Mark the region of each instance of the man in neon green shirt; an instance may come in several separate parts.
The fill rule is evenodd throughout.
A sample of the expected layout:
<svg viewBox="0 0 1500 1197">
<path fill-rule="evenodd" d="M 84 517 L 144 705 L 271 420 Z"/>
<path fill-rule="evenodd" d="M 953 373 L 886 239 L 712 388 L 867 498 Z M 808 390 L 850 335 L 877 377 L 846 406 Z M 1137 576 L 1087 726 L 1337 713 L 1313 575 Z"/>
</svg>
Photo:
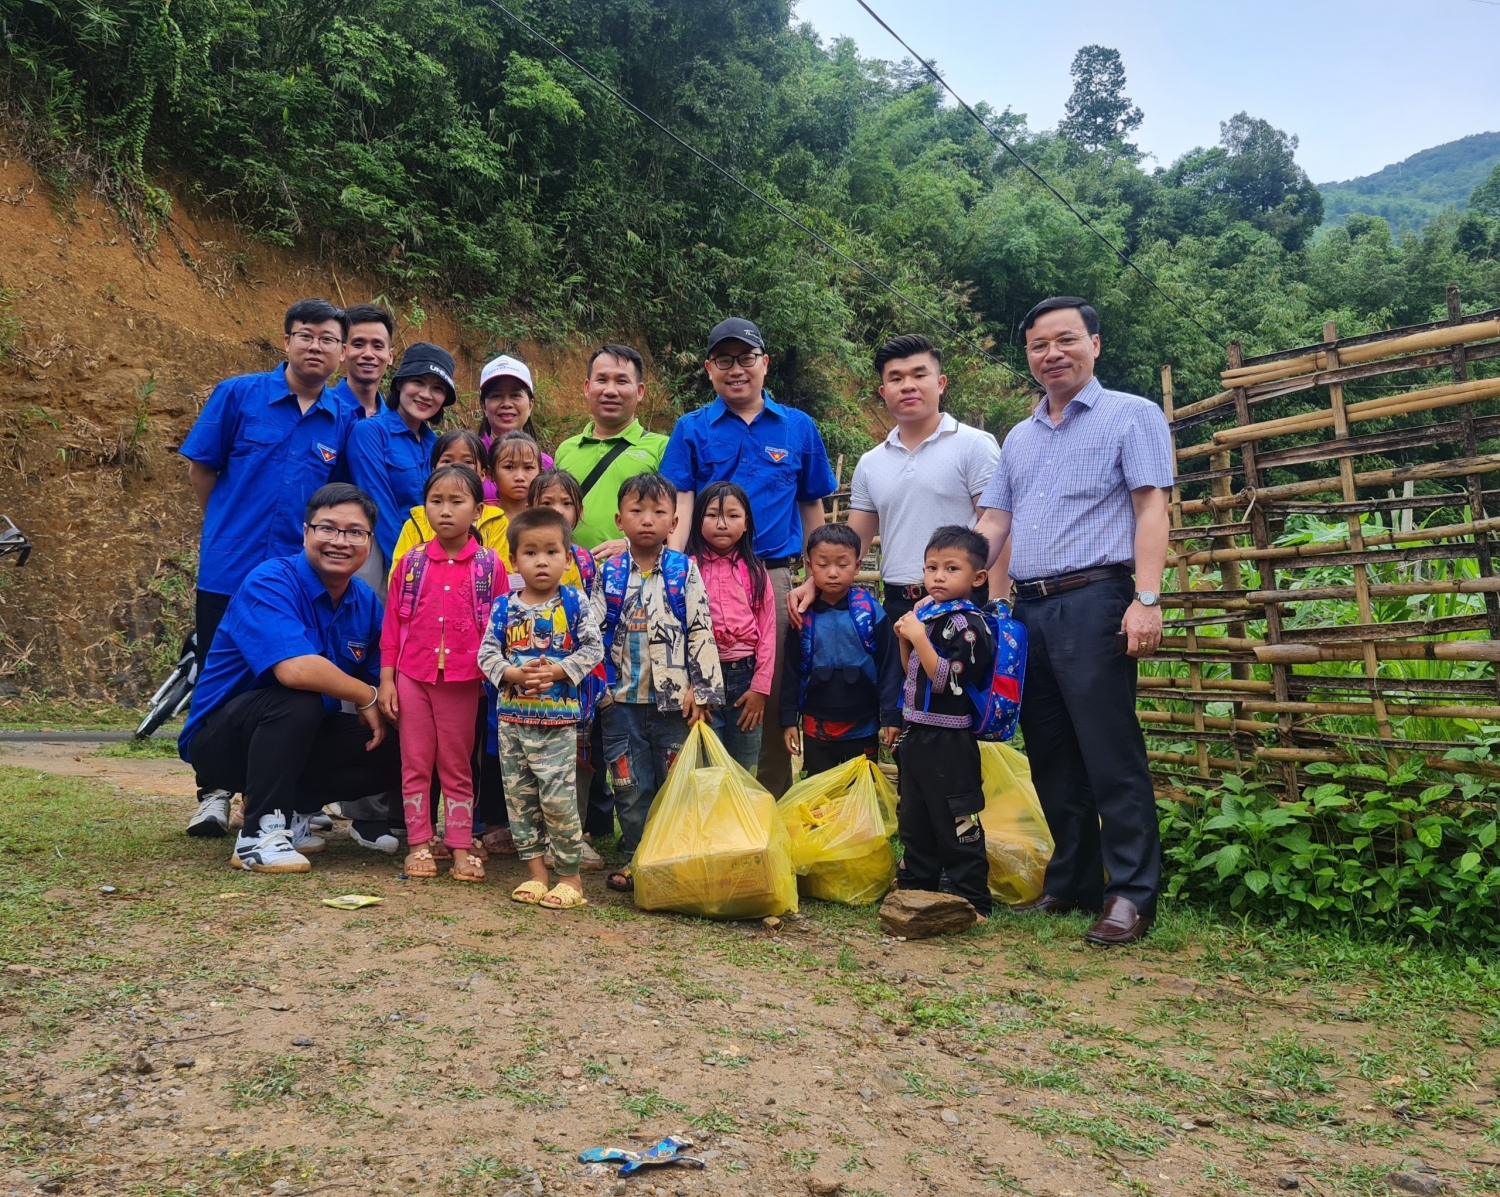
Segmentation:
<svg viewBox="0 0 1500 1197">
<path fill-rule="evenodd" d="M 633 348 L 617 344 L 606 344 L 595 350 L 589 363 L 585 394 L 592 421 L 582 433 L 563 441 L 555 453 L 555 467 L 572 472 L 584 489 L 584 511 L 575 531 L 575 541 L 588 549 L 624 547 L 615 525 L 618 490 L 623 481 L 640 473 L 658 471 L 667 443 L 667 436 L 645 430 L 635 416 L 645 393 L 642 358 Z"/>
</svg>

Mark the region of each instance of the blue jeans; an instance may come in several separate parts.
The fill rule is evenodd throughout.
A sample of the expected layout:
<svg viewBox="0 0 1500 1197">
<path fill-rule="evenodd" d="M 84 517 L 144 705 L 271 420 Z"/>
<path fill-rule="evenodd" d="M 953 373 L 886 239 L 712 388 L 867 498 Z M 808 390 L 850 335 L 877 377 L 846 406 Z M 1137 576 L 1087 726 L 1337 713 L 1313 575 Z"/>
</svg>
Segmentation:
<svg viewBox="0 0 1500 1197">
<path fill-rule="evenodd" d="M 750 731 L 742 731 L 737 726 L 740 713 L 733 704 L 750 690 L 756 667 L 755 657 L 740 660 L 721 663 L 725 689 L 726 705 L 713 711 L 710 723 L 731 757 L 752 775 L 756 774 L 761 752 L 763 724 Z"/>
<path fill-rule="evenodd" d="M 652 703 L 631 703 L 616 701 L 602 710 L 603 749 L 621 831 L 620 850 L 632 854 L 638 847 L 651 805 L 684 743 L 688 728 L 680 712 L 662 712 Z"/>
</svg>

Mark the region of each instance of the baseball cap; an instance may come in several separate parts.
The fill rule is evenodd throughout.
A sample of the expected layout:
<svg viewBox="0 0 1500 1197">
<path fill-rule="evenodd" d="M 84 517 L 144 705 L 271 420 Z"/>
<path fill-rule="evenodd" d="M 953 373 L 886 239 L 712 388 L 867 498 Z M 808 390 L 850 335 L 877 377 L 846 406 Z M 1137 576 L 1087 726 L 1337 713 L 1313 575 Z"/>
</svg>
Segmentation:
<svg viewBox="0 0 1500 1197">
<path fill-rule="evenodd" d="M 504 377 L 514 377 L 521 381 L 534 396 L 534 386 L 532 374 L 526 364 L 517 358 L 507 355 L 500 355 L 488 362 L 481 371 L 479 387 L 481 394 L 492 381 Z"/>
<path fill-rule="evenodd" d="M 444 408 L 456 403 L 456 389 L 453 377 L 455 362 L 451 353 L 439 346 L 425 342 L 415 342 L 408 346 L 393 377 L 391 388 L 391 407 L 395 406 L 395 398 L 399 391 L 399 384 L 402 379 L 421 376 L 430 373 L 439 377 L 445 384 L 447 395 Z"/>
<path fill-rule="evenodd" d="M 714 327 L 709 336 L 705 357 L 711 356 L 718 345 L 724 341 L 733 339 L 741 341 L 755 349 L 765 351 L 765 345 L 761 332 L 753 322 L 742 318 L 731 317 L 722 321 Z"/>
</svg>

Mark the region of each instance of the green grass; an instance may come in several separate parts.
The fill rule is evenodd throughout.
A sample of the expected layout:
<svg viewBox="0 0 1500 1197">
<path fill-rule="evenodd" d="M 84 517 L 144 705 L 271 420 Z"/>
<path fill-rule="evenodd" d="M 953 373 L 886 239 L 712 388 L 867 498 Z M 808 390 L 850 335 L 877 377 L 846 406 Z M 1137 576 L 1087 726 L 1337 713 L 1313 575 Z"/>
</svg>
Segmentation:
<svg viewBox="0 0 1500 1197">
<path fill-rule="evenodd" d="M 133 738 L 106 743 L 89 754 L 93 757 L 113 758 L 178 759 L 177 739 L 154 736 L 144 739 Z"/>
</svg>

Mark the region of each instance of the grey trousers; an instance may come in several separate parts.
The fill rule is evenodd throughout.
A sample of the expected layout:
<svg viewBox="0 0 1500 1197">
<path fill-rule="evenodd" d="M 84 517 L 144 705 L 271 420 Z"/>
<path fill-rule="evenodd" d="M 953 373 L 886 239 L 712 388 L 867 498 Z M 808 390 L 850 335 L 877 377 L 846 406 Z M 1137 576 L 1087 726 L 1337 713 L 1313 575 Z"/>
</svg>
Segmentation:
<svg viewBox="0 0 1500 1197">
<path fill-rule="evenodd" d="M 759 781 L 775 797 L 780 798 L 792 783 L 791 759 L 786 749 L 783 737 L 774 729 L 763 735 L 757 775 Z M 781 682 L 784 659 L 784 646 L 788 623 L 786 608 L 786 597 L 791 587 L 790 571 L 785 568 L 768 570 L 776 607 L 776 624 L 775 665 L 771 687 L 771 696 L 767 703 L 768 711 L 773 711 L 781 691 Z"/>
</svg>

